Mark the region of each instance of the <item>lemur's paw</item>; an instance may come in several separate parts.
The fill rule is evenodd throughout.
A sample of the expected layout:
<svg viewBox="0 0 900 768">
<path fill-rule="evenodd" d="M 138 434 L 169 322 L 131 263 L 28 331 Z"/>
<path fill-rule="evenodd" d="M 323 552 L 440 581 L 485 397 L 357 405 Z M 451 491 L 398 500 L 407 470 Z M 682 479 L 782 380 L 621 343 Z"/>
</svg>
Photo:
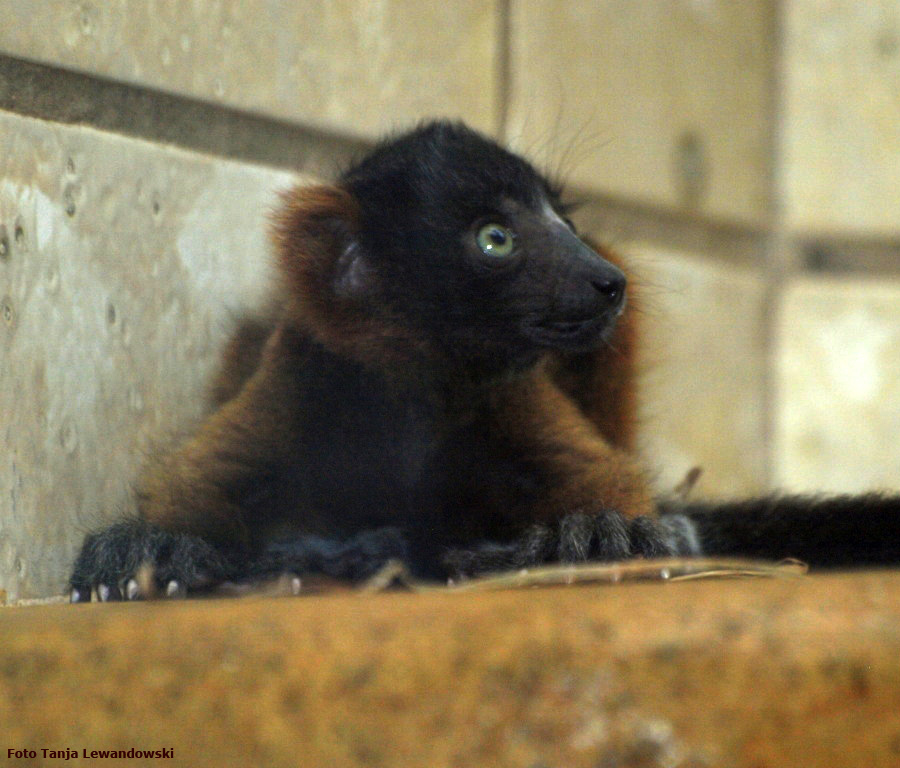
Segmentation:
<svg viewBox="0 0 900 768">
<path fill-rule="evenodd" d="M 470 548 L 448 550 L 441 560 L 452 577 L 467 577 L 552 563 L 575 563 L 593 561 L 603 562 L 625 560 L 638 557 L 648 558 L 675 555 L 675 546 L 670 535 L 657 520 L 647 517 L 628 518 L 618 512 L 609 510 L 596 513 L 576 512 L 565 516 L 556 523 L 534 525 L 514 541 L 506 543 L 484 542 Z"/>
<path fill-rule="evenodd" d="M 94 594 L 99 601 L 136 600 L 157 597 L 176 599 L 185 597 L 188 593 L 206 590 L 232 577 L 232 568 L 223 554 L 206 541 L 193 535 L 170 533 L 142 521 L 125 521 L 113 525 L 98 533 L 88 535 L 75 562 L 70 582 L 70 602 L 90 602 Z"/>
<path fill-rule="evenodd" d="M 366 530 L 344 539 L 328 538 L 310 535 L 302 535 L 284 538 L 270 542 L 257 558 L 247 561 L 242 569 L 247 577 L 252 579 L 285 573 L 300 574 L 318 574 L 351 582 L 362 582 L 375 574 L 390 560 L 408 561 L 409 548 L 406 538 L 398 528 L 384 527 Z"/>
<path fill-rule="evenodd" d="M 559 520 L 555 560 L 564 563 L 574 563 L 590 561 L 618 561 L 640 557 L 644 558 L 661 557 L 674 554 L 674 549 L 666 532 L 655 518 L 643 516 L 629 518 L 614 510 L 605 510 L 598 512 L 574 512 Z"/>
</svg>

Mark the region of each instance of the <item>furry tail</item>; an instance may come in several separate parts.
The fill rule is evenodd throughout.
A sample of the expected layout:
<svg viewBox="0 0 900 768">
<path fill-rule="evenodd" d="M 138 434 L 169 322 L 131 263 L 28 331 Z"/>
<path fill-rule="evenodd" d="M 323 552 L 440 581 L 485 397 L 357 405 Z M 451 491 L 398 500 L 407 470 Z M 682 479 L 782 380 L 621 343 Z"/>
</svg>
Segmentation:
<svg viewBox="0 0 900 768">
<path fill-rule="evenodd" d="M 661 519 L 668 527 L 682 530 L 680 540 L 693 545 L 680 547 L 686 555 L 731 556 L 771 559 L 795 558 L 819 567 L 851 567 L 900 564 L 900 496 L 870 493 L 860 495 L 820 496 L 771 496 L 736 502 L 663 502 L 660 506 Z"/>
</svg>

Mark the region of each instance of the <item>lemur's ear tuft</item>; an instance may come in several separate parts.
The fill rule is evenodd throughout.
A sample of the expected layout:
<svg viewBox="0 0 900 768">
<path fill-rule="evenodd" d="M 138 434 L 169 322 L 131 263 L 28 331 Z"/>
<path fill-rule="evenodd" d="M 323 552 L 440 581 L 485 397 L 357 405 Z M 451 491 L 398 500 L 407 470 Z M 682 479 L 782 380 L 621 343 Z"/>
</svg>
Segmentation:
<svg viewBox="0 0 900 768">
<path fill-rule="evenodd" d="M 360 297 L 365 291 L 364 273 L 372 271 L 363 266 L 364 256 L 357 240 L 358 222 L 358 207 L 350 194 L 339 187 L 320 185 L 316 186 L 299 186 L 282 195 L 282 204 L 274 217 L 273 234 L 281 269 L 288 281 L 291 296 L 301 301 L 319 301 L 334 295 L 345 298 Z"/>
<path fill-rule="evenodd" d="M 361 243 L 359 237 L 360 217 L 358 203 L 348 191 L 337 185 L 297 186 L 282 196 L 282 204 L 273 217 L 273 238 L 286 291 L 285 322 L 292 324 L 338 354 L 381 365 L 408 357 L 420 347 L 420 342 L 382 299 L 378 274 L 372 256 Z"/>
</svg>

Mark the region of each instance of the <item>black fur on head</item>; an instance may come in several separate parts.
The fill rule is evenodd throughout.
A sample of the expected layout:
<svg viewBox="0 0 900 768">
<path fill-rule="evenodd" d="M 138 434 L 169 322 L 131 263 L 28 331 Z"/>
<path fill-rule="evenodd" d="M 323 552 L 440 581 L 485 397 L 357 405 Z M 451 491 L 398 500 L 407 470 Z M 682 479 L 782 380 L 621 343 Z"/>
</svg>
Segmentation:
<svg viewBox="0 0 900 768">
<path fill-rule="evenodd" d="M 528 162 L 460 123 L 436 121 L 386 141 L 342 175 L 337 184 L 349 194 L 357 208 L 354 241 L 346 246 L 334 282 L 336 294 L 371 306 L 399 323 L 447 361 L 461 361 L 468 369 L 508 369 L 532 364 L 547 349 L 582 351 L 597 345 L 612 328 L 623 304 L 625 280 L 621 272 L 576 237 L 553 186 Z"/>
</svg>

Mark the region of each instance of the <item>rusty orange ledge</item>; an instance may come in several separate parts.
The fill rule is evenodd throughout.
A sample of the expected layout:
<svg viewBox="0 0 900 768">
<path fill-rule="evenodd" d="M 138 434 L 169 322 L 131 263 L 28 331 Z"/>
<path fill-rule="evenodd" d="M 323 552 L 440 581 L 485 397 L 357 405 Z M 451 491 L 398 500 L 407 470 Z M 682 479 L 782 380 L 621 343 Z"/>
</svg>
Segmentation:
<svg viewBox="0 0 900 768">
<path fill-rule="evenodd" d="M 73 750 L 79 759 L 68 764 L 114 763 L 82 757 L 99 750 L 171 750 L 171 757 L 134 757 L 122 764 L 208 766 L 514 766 L 518 768 L 689 766 L 766 768 L 770 766 L 900 766 L 900 572 L 884 571 L 768 579 L 551 587 L 478 593 L 343 593 L 309 597 L 32 607 L 0 611 L 0 757 L 9 765 L 64 765 L 62 750 Z"/>
</svg>

